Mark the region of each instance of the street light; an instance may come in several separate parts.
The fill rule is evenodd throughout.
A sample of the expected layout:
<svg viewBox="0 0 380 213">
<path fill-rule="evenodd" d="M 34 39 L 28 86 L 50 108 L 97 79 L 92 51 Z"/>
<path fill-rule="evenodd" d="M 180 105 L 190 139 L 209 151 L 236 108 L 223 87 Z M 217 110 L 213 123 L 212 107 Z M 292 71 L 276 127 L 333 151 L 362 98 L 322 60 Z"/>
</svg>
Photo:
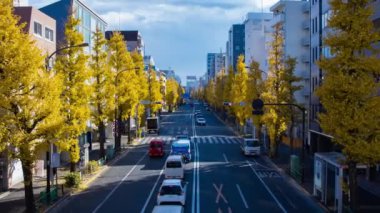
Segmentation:
<svg viewBox="0 0 380 213">
<path fill-rule="evenodd" d="M 260 69 L 258 70 L 267 76 L 265 77 L 268 77 L 268 73 Z M 245 66 L 245 68 L 250 69 L 252 68 L 249 66 Z"/>
<path fill-rule="evenodd" d="M 115 139 L 117 138 L 119 132 L 118 119 L 118 101 L 117 90 L 116 92 L 118 82 L 118 78 L 122 72 L 123 73 L 127 71 L 136 70 L 140 69 L 138 68 L 140 67 L 136 67 L 134 68 L 130 68 L 124 69 L 120 71 L 118 71 L 115 77 L 115 115 L 114 113 L 115 119 L 115 128 L 114 132 L 115 144 L 115 149 L 118 153 L 120 151 L 121 145 L 121 138 L 120 141 Z"/>
<path fill-rule="evenodd" d="M 51 58 L 52 57 L 59 52 L 63 50 L 68 49 L 80 47 L 86 47 L 90 45 L 87 43 L 81 43 L 81 44 L 69 46 L 63 47 L 55 51 L 47 57 L 46 56 L 45 63 L 45 67 L 48 72 L 49 68 L 49 62 Z"/>
<path fill-rule="evenodd" d="M 50 203 L 50 185 L 51 161 L 50 155 L 51 151 L 51 144 L 49 140 L 49 149 L 46 153 L 46 161 L 47 176 L 46 197 L 48 203 Z M 45 67 L 46 71 L 49 71 L 49 62 L 52 57 L 56 54 L 63 50 L 73 48 L 82 47 L 86 47 L 90 45 L 87 43 L 83 43 L 81 44 L 63 47 L 55 51 L 45 58 Z"/>
</svg>

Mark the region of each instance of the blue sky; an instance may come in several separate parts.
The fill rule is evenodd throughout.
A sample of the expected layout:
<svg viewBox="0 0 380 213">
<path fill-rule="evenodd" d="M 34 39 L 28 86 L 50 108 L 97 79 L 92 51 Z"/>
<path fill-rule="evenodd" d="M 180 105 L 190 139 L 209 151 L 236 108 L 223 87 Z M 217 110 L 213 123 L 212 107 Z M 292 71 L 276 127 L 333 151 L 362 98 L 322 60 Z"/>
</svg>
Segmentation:
<svg viewBox="0 0 380 213">
<path fill-rule="evenodd" d="M 228 36 L 228 31 L 231 25 L 237 23 L 242 23 L 247 12 L 261 12 L 261 5 L 263 2 L 264 11 L 268 11 L 270 6 L 279 0 L 81 0 L 107 21 L 108 25 L 108 30 L 139 30 L 143 37 L 146 53 L 153 56 L 157 66 L 161 69 L 166 69 L 171 68 L 181 77 L 183 84 L 186 75 L 191 75 L 202 76 L 206 71 L 206 54 L 209 52 L 216 52 L 225 51 L 225 46 Z M 39 8 L 58 0 L 29 0 L 29 5 Z"/>
</svg>

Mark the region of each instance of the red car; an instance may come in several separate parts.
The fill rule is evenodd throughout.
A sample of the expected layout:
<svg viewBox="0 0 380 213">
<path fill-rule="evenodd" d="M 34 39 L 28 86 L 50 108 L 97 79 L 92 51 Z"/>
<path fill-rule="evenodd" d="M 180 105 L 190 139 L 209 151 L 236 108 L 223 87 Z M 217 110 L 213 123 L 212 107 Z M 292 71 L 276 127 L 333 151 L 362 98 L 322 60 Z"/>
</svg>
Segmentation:
<svg viewBox="0 0 380 213">
<path fill-rule="evenodd" d="M 157 156 L 161 157 L 165 155 L 164 148 L 164 142 L 163 140 L 155 139 L 150 142 L 149 149 L 149 156 L 152 157 Z"/>
</svg>

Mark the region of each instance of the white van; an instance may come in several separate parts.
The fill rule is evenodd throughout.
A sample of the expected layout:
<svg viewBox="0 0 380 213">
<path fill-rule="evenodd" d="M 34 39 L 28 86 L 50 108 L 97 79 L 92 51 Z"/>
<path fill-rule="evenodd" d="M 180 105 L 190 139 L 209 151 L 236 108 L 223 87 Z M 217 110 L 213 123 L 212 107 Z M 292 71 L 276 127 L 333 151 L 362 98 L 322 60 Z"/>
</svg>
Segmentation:
<svg viewBox="0 0 380 213">
<path fill-rule="evenodd" d="M 159 206 L 155 206 L 152 212 L 153 213 L 184 213 L 184 207 L 179 205 L 157 205 Z"/>
<path fill-rule="evenodd" d="M 185 165 L 183 161 L 183 156 L 181 155 L 170 155 L 167 159 L 165 165 L 165 171 L 164 169 L 165 178 L 175 179 L 176 178 L 183 179 L 184 177 L 184 167 Z"/>
<path fill-rule="evenodd" d="M 261 148 L 260 143 L 258 139 L 246 138 L 244 138 L 241 144 L 241 149 L 244 155 L 260 155 L 261 153 Z"/>
</svg>

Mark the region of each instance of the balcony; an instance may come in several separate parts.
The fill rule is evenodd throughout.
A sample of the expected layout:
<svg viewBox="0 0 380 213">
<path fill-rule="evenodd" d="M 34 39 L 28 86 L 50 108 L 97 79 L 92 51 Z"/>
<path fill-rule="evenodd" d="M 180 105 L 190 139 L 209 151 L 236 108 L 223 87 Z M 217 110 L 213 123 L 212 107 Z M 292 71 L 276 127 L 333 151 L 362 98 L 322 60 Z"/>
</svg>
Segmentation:
<svg viewBox="0 0 380 213">
<path fill-rule="evenodd" d="M 310 39 L 308 38 L 303 38 L 301 42 L 303 46 L 310 46 Z"/>
<path fill-rule="evenodd" d="M 304 63 L 309 63 L 310 61 L 310 57 L 308 55 L 304 55 L 301 57 L 301 61 Z"/>
<path fill-rule="evenodd" d="M 309 20 L 305 20 L 302 24 L 303 29 L 305 30 L 309 30 L 310 26 L 310 21 Z"/>
<path fill-rule="evenodd" d="M 275 15 L 274 16 L 272 20 L 272 26 L 274 26 L 278 24 L 283 24 L 285 21 L 285 15 L 283 13 L 279 13 Z"/>
<path fill-rule="evenodd" d="M 309 13 L 310 11 L 310 2 L 308 2 L 304 4 L 302 8 L 302 11 L 305 13 Z"/>
</svg>

